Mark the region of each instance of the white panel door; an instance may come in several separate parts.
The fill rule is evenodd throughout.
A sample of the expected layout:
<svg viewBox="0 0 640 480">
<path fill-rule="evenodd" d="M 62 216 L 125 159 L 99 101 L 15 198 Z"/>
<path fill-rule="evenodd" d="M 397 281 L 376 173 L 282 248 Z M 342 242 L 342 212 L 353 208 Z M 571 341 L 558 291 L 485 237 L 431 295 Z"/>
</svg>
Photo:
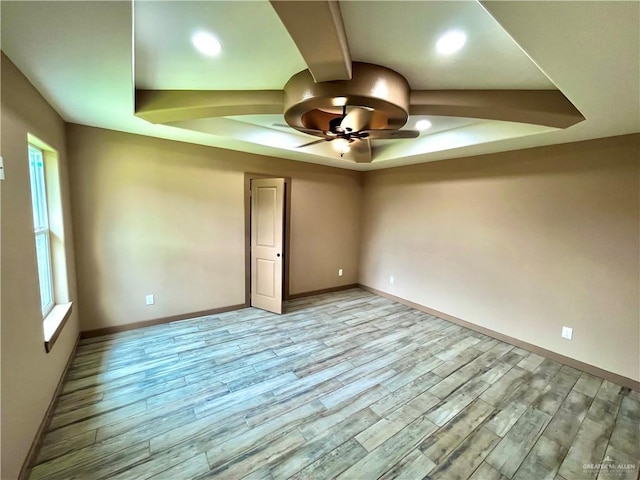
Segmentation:
<svg viewBox="0 0 640 480">
<path fill-rule="evenodd" d="M 283 260 L 284 191 L 284 179 L 279 177 L 274 179 L 253 179 L 251 185 L 251 305 L 263 309 L 280 314 L 282 310 Z"/>
</svg>

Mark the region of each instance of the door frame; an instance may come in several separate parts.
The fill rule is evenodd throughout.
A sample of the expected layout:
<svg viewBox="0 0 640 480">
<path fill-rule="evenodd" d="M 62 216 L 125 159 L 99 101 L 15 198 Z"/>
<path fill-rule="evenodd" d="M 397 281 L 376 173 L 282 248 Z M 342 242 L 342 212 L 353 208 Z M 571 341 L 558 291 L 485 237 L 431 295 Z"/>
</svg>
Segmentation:
<svg viewBox="0 0 640 480">
<path fill-rule="evenodd" d="M 290 246 L 291 206 L 291 177 L 283 175 L 264 174 L 244 172 L 244 184 L 245 242 L 245 307 L 251 306 L 251 197 L 251 180 L 255 179 L 274 178 L 283 178 L 285 187 L 284 196 L 284 219 L 283 226 L 284 230 L 283 235 L 284 248 L 283 275 L 283 300 L 289 299 Z"/>
</svg>

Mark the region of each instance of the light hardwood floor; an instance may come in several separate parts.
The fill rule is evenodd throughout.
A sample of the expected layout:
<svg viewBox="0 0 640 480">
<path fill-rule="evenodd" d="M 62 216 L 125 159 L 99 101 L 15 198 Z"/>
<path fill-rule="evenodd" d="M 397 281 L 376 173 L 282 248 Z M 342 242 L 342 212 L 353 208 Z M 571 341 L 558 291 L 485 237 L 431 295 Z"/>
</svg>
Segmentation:
<svg viewBox="0 0 640 480">
<path fill-rule="evenodd" d="M 309 479 L 514 479 L 519 480 L 604 478 L 637 479 L 640 456 L 640 394 L 494 339 L 358 289 L 289 301 L 282 316 L 251 309 L 167 324 L 81 341 L 30 479 L 188 479 L 192 478 Z M 605 462 L 608 468 L 599 471 L 588 466 Z"/>
</svg>

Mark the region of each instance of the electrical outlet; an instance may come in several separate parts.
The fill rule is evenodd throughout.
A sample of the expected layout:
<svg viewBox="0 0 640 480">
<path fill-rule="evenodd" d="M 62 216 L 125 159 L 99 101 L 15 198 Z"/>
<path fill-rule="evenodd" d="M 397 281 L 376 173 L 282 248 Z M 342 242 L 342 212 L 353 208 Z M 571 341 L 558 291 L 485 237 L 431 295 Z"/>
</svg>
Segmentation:
<svg viewBox="0 0 640 480">
<path fill-rule="evenodd" d="M 149 294 L 145 296 L 146 301 L 146 305 L 152 305 L 155 303 L 154 296 L 153 294 Z"/>
<path fill-rule="evenodd" d="M 570 340 L 572 339 L 573 328 L 563 326 L 562 329 L 562 334 L 561 334 L 563 338 Z"/>
<path fill-rule="evenodd" d="M 343 269 L 339 269 L 338 272 L 338 276 L 343 276 Z"/>
<path fill-rule="evenodd" d="M 393 285 L 395 281 L 394 276 L 390 276 L 389 279 L 389 284 L 392 285 Z"/>
</svg>

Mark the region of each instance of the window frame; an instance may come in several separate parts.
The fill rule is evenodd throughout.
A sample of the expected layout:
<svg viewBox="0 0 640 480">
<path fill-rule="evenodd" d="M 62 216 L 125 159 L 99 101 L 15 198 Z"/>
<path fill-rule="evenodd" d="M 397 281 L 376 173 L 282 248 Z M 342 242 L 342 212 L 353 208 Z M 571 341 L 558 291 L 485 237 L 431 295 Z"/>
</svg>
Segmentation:
<svg viewBox="0 0 640 480">
<path fill-rule="evenodd" d="M 37 244 L 33 246 L 37 263 L 38 250 L 46 252 L 48 269 L 46 278 L 51 300 L 44 305 L 40 294 L 40 304 L 43 317 L 41 321 L 45 352 L 50 353 L 72 313 L 73 302 L 72 302 L 68 275 L 67 250 L 65 239 L 65 223 L 63 201 L 61 187 L 61 172 L 60 157 L 57 150 L 30 133 L 27 133 L 26 144 L 26 155 L 29 171 L 29 188 L 33 190 L 31 159 L 31 151 L 37 151 L 38 161 L 42 162 L 39 174 L 38 195 L 41 200 L 34 209 L 34 197 L 31 196 L 34 231 L 34 239 L 37 243 L 38 237 L 46 238 L 46 248 L 39 248 Z M 41 288 L 40 282 L 41 275 L 38 269 L 38 281 L 39 295 Z"/>
<path fill-rule="evenodd" d="M 28 146 L 28 153 L 32 207 L 34 222 L 34 231 L 41 309 L 43 320 L 49 315 L 55 306 L 55 291 L 53 275 L 53 261 L 51 247 L 51 235 L 49 219 L 49 204 L 47 196 L 45 152 L 39 147 L 29 141 Z M 40 247 L 39 238 L 44 240 L 44 247 Z M 34 166 L 34 162 L 42 164 Z"/>
</svg>

